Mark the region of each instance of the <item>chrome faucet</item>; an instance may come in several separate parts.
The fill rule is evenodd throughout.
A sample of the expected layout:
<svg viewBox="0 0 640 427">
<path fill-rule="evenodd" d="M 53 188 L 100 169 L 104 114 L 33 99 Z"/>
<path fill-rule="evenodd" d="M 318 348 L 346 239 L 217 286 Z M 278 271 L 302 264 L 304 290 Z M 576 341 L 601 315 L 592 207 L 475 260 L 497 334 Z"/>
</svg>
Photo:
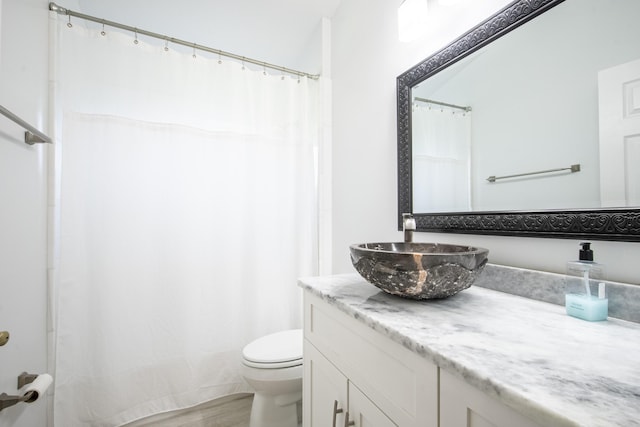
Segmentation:
<svg viewBox="0 0 640 427">
<path fill-rule="evenodd" d="M 413 242 L 413 233 L 416 229 L 416 223 L 414 218 L 411 213 L 403 213 L 402 215 L 403 219 L 402 224 L 403 224 L 404 240 L 405 243 L 409 243 Z"/>
</svg>

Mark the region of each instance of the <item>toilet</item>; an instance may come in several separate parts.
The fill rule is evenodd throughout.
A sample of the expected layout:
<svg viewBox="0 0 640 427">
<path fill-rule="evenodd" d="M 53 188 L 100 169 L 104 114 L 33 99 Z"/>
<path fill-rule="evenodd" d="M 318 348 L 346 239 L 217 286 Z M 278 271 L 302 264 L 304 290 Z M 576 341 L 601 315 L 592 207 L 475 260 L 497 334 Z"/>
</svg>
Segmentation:
<svg viewBox="0 0 640 427">
<path fill-rule="evenodd" d="M 301 329 L 277 332 L 257 339 L 245 346 L 242 352 L 242 373 L 247 383 L 253 387 L 255 391 L 250 418 L 250 427 L 298 427 L 297 403 L 302 400 L 303 352 L 303 335 Z"/>
</svg>

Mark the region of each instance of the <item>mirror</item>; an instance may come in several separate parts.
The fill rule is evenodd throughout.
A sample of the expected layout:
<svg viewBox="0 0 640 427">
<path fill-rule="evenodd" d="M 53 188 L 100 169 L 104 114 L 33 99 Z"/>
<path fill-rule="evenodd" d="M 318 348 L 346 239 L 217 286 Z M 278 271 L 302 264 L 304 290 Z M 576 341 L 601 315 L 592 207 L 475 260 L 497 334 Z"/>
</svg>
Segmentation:
<svg viewBox="0 0 640 427">
<path fill-rule="evenodd" d="M 514 2 L 449 45 L 401 75 L 397 79 L 398 115 L 398 228 L 402 228 L 401 217 L 402 212 L 414 212 L 418 231 L 633 241 L 640 241 L 640 171 L 635 165 L 640 164 L 640 77 L 640 45 L 636 42 L 634 17 L 640 16 L 640 2 L 633 0 L 545 0 L 534 2 L 520 0 Z M 631 130 L 618 127 L 613 113 L 632 120 Z"/>
</svg>

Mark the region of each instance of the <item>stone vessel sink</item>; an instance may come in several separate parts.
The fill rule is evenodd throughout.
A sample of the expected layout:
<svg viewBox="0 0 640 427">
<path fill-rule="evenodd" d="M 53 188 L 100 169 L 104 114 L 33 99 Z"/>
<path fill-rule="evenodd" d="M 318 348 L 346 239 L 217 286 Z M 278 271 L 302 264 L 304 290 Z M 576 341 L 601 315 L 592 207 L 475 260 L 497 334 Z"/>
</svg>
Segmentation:
<svg viewBox="0 0 640 427">
<path fill-rule="evenodd" d="M 431 243 L 417 243 L 373 243 L 355 244 L 350 246 L 351 260 L 358 273 L 369 282 L 388 293 L 412 299 L 427 299 L 446 298 L 470 287 L 487 262 L 488 250 L 483 248 L 458 245 Z"/>
</svg>

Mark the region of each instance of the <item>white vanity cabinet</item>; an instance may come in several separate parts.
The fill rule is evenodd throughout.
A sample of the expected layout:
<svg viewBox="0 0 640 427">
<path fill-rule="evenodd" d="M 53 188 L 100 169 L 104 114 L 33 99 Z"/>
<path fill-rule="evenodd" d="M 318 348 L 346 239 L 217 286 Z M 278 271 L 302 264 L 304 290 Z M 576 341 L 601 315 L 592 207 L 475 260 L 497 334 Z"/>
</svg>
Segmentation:
<svg viewBox="0 0 640 427">
<path fill-rule="evenodd" d="M 440 370 L 440 425 L 444 427 L 451 426 L 498 427 L 542 427 L 519 414 L 510 408 L 443 370 Z"/>
<path fill-rule="evenodd" d="M 349 316 L 312 294 L 305 292 L 305 322 L 303 401 L 303 418 L 305 427 L 326 427 L 330 426 L 379 427 L 395 426 L 406 427 L 438 427 L 438 368 L 419 356 Z"/>
<path fill-rule="evenodd" d="M 304 291 L 305 374 L 303 383 L 304 427 L 325 427 L 333 425 L 333 408 L 336 401 L 336 426 L 344 427 L 346 410 L 355 427 L 394 425 L 404 427 L 505 427 L 636 426 L 640 417 L 640 408 L 637 397 L 640 380 L 637 359 L 640 349 L 640 325 L 611 318 L 604 322 L 587 322 L 567 316 L 563 307 L 474 286 L 455 297 L 432 301 L 416 302 L 387 295 L 354 273 L 299 279 L 299 285 Z"/>
<path fill-rule="evenodd" d="M 305 292 L 303 411 L 303 427 L 392 427 L 461 427 L 465 426 L 484 427 L 541 427 L 502 403 L 405 348 L 309 292 Z"/>
<path fill-rule="evenodd" d="M 305 341 L 305 362 L 307 369 L 309 381 L 307 381 L 311 405 L 303 412 L 307 416 L 304 426 L 333 426 L 392 427 L 396 426 L 373 402 L 351 382 L 312 345 Z"/>
</svg>

